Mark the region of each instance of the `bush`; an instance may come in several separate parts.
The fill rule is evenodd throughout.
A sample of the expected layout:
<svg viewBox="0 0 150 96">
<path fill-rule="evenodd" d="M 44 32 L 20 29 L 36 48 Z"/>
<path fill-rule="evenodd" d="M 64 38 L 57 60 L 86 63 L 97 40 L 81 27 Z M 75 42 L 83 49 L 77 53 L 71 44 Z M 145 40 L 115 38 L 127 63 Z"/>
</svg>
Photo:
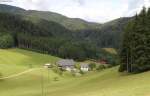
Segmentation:
<svg viewBox="0 0 150 96">
<path fill-rule="evenodd" d="M 90 69 L 93 70 L 96 68 L 96 64 L 94 63 L 90 63 L 92 64 L 89 64 Z"/>
<path fill-rule="evenodd" d="M 59 78 L 58 77 L 54 77 L 54 81 L 59 81 Z"/>
<path fill-rule="evenodd" d="M 102 70 L 106 68 L 105 65 L 100 65 L 95 69 L 99 71 Z"/>
<path fill-rule="evenodd" d="M 11 35 L 7 34 L 8 35 L 1 35 L 0 38 L 0 48 L 9 48 L 14 46 L 14 39 Z"/>
<path fill-rule="evenodd" d="M 56 73 L 62 76 L 63 74 L 63 70 L 60 69 L 56 67 L 52 67 L 54 68 L 52 70 Z"/>
<path fill-rule="evenodd" d="M 119 72 L 123 72 L 127 69 L 125 69 L 126 67 L 125 66 L 127 65 L 123 64 L 119 67 Z"/>
<path fill-rule="evenodd" d="M 81 69 L 79 73 L 83 75 L 84 73 Z"/>
<path fill-rule="evenodd" d="M 80 67 L 80 64 L 76 64 L 75 67 L 76 69 L 80 69 L 81 65 Z"/>
</svg>

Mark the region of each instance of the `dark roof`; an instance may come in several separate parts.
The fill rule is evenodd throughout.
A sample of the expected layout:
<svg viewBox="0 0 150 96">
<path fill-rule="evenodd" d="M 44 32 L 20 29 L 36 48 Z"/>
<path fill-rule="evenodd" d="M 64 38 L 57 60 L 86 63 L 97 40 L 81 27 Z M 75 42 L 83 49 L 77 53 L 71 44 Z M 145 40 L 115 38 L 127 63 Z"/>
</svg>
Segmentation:
<svg viewBox="0 0 150 96">
<path fill-rule="evenodd" d="M 75 64 L 74 60 L 72 59 L 63 59 L 59 61 L 56 63 L 60 66 L 74 66 Z"/>
</svg>

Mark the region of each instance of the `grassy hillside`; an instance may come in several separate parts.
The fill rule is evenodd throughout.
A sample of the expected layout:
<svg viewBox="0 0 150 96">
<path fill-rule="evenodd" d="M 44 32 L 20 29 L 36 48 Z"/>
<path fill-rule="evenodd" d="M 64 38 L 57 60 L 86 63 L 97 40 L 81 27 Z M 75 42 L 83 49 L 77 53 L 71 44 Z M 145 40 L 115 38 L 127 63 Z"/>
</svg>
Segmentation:
<svg viewBox="0 0 150 96">
<path fill-rule="evenodd" d="M 18 49 L 14 49 L 4 50 L 0 49 L 0 73 L 1 71 L 4 76 L 16 73 L 21 72 L 30 68 L 33 67 L 33 68 L 40 67 L 47 63 L 55 63 L 58 59 L 59 61 L 59 58 L 48 55 L 45 55 L 29 51 Z"/>
<path fill-rule="evenodd" d="M 50 70 L 49 71 L 45 69 L 37 69 L 17 77 L 0 81 L 0 96 L 150 96 L 150 78 L 149 76 L 150 72 L 147 72 L 139 74 L 132 75 L 128 74 L 122 74 L 118 73 L 118 67 L 116 67 L 100 72 L 92 72 L 83 76 L 79 77 L 61 76 L 57 74 Z M 15 69 L 20 69 L 27 70 L 23 68 L 25 68 L 29 69 L 29 68 L 26 64 L 30 63 L 34 65 L 34 68 L 39 68 L 39 65 L 42 65 L 47 62 L 53 62 L 59 59 L 59 58 L 54 57 L 46 55 L 44 55 L 32 52 L 18 49 L 10 49 L 8 50 L 0 50 L 0 72 L 4 73 L 3 74 L 3 77 L 6 76 L 5 73 L 10 73 L 11 75 L 13 71 L 18 71 Z M 53 80 L 57 77 L 58 81 Z"/>
</svg>

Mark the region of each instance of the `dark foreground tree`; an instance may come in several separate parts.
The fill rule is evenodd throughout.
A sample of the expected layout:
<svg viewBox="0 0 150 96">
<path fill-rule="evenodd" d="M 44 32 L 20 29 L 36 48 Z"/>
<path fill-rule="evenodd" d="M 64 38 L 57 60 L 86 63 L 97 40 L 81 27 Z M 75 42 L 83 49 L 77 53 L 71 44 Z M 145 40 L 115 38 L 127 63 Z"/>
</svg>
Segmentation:
<svg viewBox="0 0 150 96">
<path fill-rule="evenodd" d="M 136 15 L 134 20 L 129 23 L 125 30 L 125 32 L 123 36 L 123 39 L 121 48 L 120 53 L 121 61 L 121 65 L 119 71 L 122 72 L 124 71 L 136 73 L 145 71 L 150 70 L 150 57 L 149 59 L 150 51 L 150 45 L 149 47 L 150 41 L 149 35 L 150 36 L 150 18 L 149 14 L 150 10 L 147 12 L 146 13 L 146 8 L 143 8 L 143 9 L 139 15 Z"/>
</svg>

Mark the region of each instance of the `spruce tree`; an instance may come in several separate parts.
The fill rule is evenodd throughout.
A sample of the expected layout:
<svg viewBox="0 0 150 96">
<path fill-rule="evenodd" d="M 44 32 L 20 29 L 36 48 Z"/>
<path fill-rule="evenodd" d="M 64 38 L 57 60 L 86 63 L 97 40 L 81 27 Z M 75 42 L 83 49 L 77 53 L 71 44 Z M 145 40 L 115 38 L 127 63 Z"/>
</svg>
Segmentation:
<svg viewBox="0 0 150 96">
<path fill-rule="evenodd" d="M 120 71 L 134 72 L 134 73 L 146 71 L 150 69 L 150 8 L 147 13 L 146 10 L 146 8 L 144 7 L 140 14 L 135 16 L 134 20 L 130 22 L 126 28 L 125 32 L 123 37 L 124 37 L 122 44 L 122 47 L 120 52 L 121 60 L 121 64 L 119 72 Z"/>
<path fill-rule="evenodd" d="M 146 40 L 146 46 L 147 44 L 146 48 L 146 52 L 145 50 L 147 60 L 146 60 L 148 65 L 147 65 L 150 70 L 150 9 L 149 7 L 147 14 L 147 29 L 146 34 L 145 34 L 147 39 Z"/>
</svg>

